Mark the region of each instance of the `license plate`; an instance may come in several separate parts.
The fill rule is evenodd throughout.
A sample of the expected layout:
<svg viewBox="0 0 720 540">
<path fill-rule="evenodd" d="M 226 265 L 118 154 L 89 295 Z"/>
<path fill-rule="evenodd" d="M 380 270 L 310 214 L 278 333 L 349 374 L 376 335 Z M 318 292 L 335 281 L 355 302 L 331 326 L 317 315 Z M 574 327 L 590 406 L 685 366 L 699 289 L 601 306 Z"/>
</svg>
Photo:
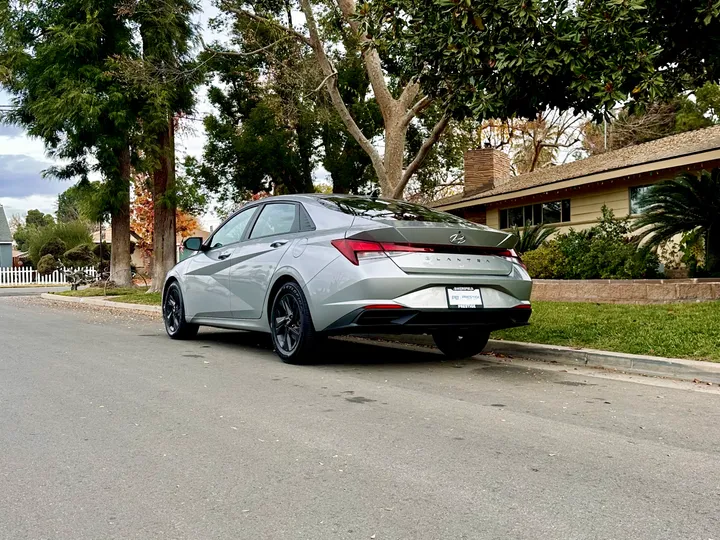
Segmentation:
<svg viewBox="0 0 720 540">
<path fill-rule="evenodd" d="M 469 309 L 483 307 L 482 299 L 480 291 L 478 288 L 466 287 L 447 288 L 448 302 L 449 307 L 454 308 L 460 308 Z"/>
</svg>

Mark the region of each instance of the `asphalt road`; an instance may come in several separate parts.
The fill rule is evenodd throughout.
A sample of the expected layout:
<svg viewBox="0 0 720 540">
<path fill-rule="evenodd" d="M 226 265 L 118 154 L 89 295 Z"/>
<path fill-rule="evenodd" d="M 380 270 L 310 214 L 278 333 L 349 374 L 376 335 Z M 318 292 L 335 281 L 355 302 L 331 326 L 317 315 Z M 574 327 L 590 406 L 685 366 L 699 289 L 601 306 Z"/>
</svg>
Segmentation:
<svg viewBox="0 0 720 540">
<path fill-rule="evenodd" d="M 25 287 L 12 287 L 2 286 L 0 289 L 0 297 L 17 296 L 38 296 L 43 293 L 67 290 L 70 288 L 68 287 L 61 286 L 47 287 L 33 287 L 29 286 Z"/>
<path fill-rule="evenodd" d="M 302 367 L 284 365 L 255 337 L 240 333 L 202 331 L 197 341 L 177 342 L 166 339 L 158 321 L 149 316 L 102 312 L 87 306 L 54 306 L 33 298 L 0 298 L 0 539 L 9 539 L 436 539 L 720 539 L 720 395 L 716 389 L 648 380 L 639 383 L 564 369 L 539 370 L 515 363 L 504 365 L 481 360 L 443 363 L 437 354 L 336 342 L 324 351 L 325 365 Z"/>
</svg>

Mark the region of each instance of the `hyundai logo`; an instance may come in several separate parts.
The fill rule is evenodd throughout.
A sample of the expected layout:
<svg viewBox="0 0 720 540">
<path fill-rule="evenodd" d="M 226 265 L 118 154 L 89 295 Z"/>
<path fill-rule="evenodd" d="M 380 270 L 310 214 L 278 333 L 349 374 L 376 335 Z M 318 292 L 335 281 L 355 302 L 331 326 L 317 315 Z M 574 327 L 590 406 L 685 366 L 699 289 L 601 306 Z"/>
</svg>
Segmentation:
<svg viewBox="0 0 720 540">
<path fill-rule="evenodd" d="M 454 244 L 464 244 L 466 241 L 466 237 L 461 233 L 463 232 L 459 232 L 450 236 L 450 242 Z"/>
</svg>

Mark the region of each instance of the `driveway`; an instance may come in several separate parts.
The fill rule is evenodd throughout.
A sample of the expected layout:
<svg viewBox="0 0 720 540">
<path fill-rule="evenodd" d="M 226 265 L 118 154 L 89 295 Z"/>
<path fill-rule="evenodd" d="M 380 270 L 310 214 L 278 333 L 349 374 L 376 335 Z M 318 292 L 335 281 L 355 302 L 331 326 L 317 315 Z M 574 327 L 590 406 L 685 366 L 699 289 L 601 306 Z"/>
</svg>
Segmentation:
<svg viewBox="0 0 720 540">
<path fill-rule="evenodd" d="M 0 538 L 5 539 L 394 539 L 719 539 L 720 526 L 720 396 L 716 389 L 646 380 L 642 384 L 559 369 L 549 371 L 482 361 L 444 362 L 438 354 L 337 342 L 325 349 L 322 365 L 302 367 L 281 364 L 261 338 L 248 334 L 202 330 L 198 340 L 182 342 L 167 340 L 158 320 L 145 315 L 98 311 L 87 306 L 58 306 L 33 298 L 0 298 L 0 434 Z"/>
</svg>

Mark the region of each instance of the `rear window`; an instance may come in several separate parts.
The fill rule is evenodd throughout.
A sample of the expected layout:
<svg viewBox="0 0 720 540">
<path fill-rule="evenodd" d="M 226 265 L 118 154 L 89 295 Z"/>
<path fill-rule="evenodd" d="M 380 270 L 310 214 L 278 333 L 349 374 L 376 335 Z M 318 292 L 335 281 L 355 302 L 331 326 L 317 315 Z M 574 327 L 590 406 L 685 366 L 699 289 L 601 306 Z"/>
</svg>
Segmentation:
<svg viewBox="0 0 720 540">
<path fill-rule="evenodd" d="M 318 200 L 324 206 L 343 213 L 370 219 L 402 221 L 413 221 L 467 225 L 468 222 L 464 219 L 451 214 L 435 211 L 423 206 L 396 200 L 373 199 L 360 197 L 324 197 Z"/>
</svg>

